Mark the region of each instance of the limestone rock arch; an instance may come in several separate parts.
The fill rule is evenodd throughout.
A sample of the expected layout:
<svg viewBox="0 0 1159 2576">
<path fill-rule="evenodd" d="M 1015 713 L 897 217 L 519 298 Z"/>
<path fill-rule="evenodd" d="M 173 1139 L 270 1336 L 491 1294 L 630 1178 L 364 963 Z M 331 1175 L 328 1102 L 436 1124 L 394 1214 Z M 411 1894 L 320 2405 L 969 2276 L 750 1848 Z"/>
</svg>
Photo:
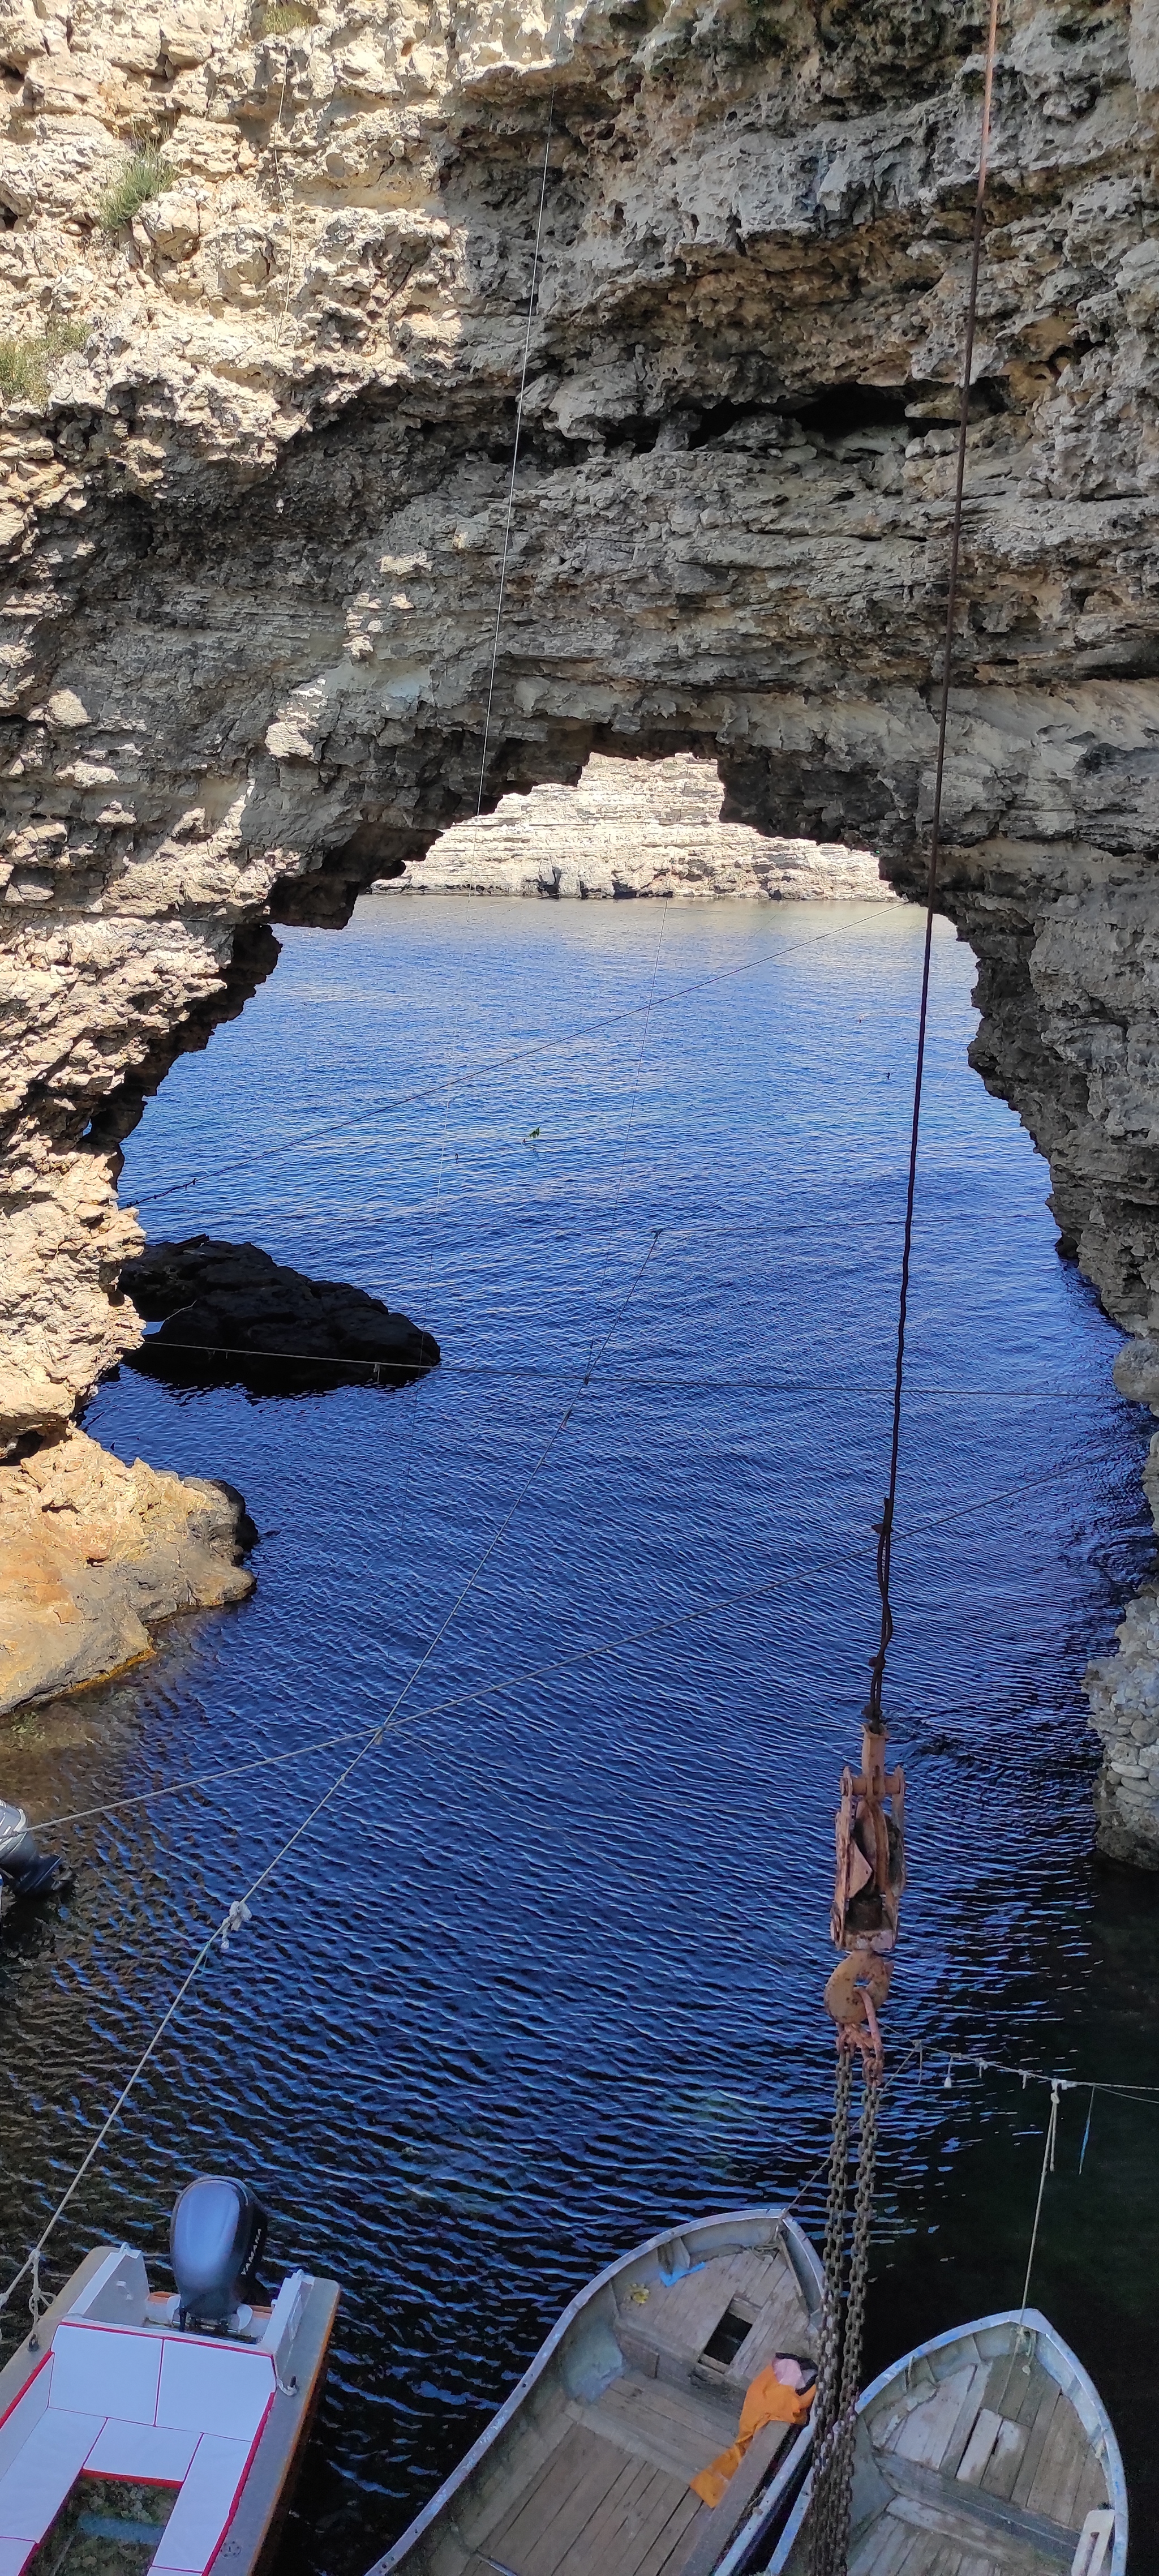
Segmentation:
<svg viewBox="0 0 1159 2576">
<path fill-rule="evenodd" d="M 272 16 L 232 0 L 183 0 L 164 18 L 105 0 L 0 12 L 7 126 L 0 140 L 0 321 L 24 354 L 5 363 L 4 884 L 10 1026 L 2 1155 L 8 1223 L 0 1416 L 10 1442 L 58 1429 L 137 1329 L 115 1283 L 136 1227 L 115 1205 L 116 1143 L 149 1087 L 269 970 L 277 921 L 341 921 L 359 890 L 476 808 L 499 567 L 511 532 L 483 803 L 546 780 L 574 782 L 589 752 L 716 757 L 731 817 L 767 831 L 873 847 L 903 892 L 921 878 L 944 604 L 954 408 L 978 108 L 980 22 L 947 2 L 569 0 L 541 13 L 478 0 L 310 0 Z M 1008 0 L 1003 25 L 949 764 L 944 906 L 980 957 L 979 1068 L 1049 1155 L 1061 1234 L 1129 1333 L 1159 1332 L 1159 1039 L 1155 981 L 1159 646 L 1155 543 L 1159 301 L 1153 171 L 1159 51 L 1152 0 L 1075 10 Z M 165 180 L 111 231 L 109 187 L 128 173 L 145 116 Z M 1155 1784 L 1136 1761 L 1126 1838 L 1159 1847 Z M 545 146 L 548 158 L 534 317 L 526 339 Z"/>
</svg>

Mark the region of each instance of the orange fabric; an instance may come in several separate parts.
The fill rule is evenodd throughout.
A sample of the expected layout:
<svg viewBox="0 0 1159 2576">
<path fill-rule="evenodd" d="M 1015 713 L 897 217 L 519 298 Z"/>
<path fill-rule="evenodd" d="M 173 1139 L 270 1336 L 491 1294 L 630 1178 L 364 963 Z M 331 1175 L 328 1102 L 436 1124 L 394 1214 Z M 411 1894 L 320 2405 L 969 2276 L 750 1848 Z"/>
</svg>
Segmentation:
<svg viewBox="0 0 1159 2576">
<path fill-rule="evenodd" d="M 775 2421 L 799 2426 L 805 2423 L 815 2395 L 815 2385 L 802 2393 L 779 2382 L 772 2366 L 768 2366 L 758 2373 L 748 2388 L 741 2414 L 738 2440 L 689 2482 L 691 2489 L 709 2507 L 718 2505 L 757 2432 Z"/>
</svg>

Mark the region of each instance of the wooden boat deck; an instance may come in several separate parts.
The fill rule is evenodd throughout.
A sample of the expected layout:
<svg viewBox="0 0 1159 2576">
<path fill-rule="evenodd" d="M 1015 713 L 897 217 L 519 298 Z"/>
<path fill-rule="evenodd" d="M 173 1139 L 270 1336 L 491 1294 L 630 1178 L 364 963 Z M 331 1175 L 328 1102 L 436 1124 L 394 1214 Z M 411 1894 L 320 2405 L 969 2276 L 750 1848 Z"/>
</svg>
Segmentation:
<svg viewBox="0 0 1159 2576">
<path fill-rule="evenodd" d="M 1116 2506 L 1122 2475 L 1111 2434 L 1097 2425 L 1095 2394 L 1044 2320 L 1033 2317 L 1030 2344 L 1020 2343 L 1015 2320 L 995 2320 L 927 2348 L 869 2390 L 859 2419 L 848 2576 L 1057 2576 L 1072 2569 L 1089 2513 Z M 805 2530 L 788 2535 L 771 2568 L 803 2576 L 809 2547 Z M 1110 2532 L 1100 2562 L 1106 2576 L 1123 2561 Z"/>
<path fill-rule="evenodd" d="M 492 2576 L 497 2566 L 515 2576 L 599 2576 L 612 2563 L 627 2576 L 659 2576 L 680 2566 L 693 2521 L 707 2511 L 689 2491 L 687 2481 L 670 2468 L 657 2466 L 584 2425 L 571 2425 L 528 2491 L 521 2495 L 470 2563 L 475 2576 Z"/>
<path fill-rule="evenodd" d="M 711 2510 L 690 2491 L 689 2480 L 735 2440 L 750 2379 L 778 2352 L 812 2353 L 816 2312 L 788 2255 L 769 2226 L 764 2244 L 726 2246 L 667 2279 L 655 2264 L 631 2263 L 601 2286 L 602 2314 L 580 2320 L 552 2368 L 532 2387 L 492 2452 L 456 2487 L 390 2552 L 374 2575 L 441 2576 L 708 2576 L 784 2450 L 802 2437 L 786 2424 L 769 2426 L 756 2438 L 718 2506 Z"/>
</svg>

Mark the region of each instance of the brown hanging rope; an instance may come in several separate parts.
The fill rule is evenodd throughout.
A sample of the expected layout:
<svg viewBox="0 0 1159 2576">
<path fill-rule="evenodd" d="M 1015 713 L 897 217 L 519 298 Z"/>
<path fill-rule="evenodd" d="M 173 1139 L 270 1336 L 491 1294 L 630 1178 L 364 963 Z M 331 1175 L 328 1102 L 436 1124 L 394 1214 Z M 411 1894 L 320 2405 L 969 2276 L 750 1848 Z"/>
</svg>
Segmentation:
<svg viewBox="0 0 1159 2576">
<path fill-rule="evenodd" d="M 945 635 L 927 885 L 926 917 L 900 1286 L 888 1489 L 878 1530 L 877 1577 L 881 1601 L 879 1644 L 872 1665 L 867 1721 L 874 1729 L 882 1729 L 882 1694 L 886 1656 L 893 1632 L 890 1592 L 892 1540 L 898 1473 L 906 1329 L 933 934 L 940 855 L 942 805 L 961 536 L 970 401 L 990 133 L 999 0 L 990 0 L 984 75 L 979 162 L 975 201 L 958 440 L 956 482 L 951 531 Z"/>
<path fill-rule="evenodd" d="M 999 0 L 990 0 L 968 296 L 926 903 L 926 915 L 899 1298 L 888 1487 L 878 1528 L 877 1573 L 881 1610 L 859 1772 L 844 1771 L 837 1822 L 837 1868 L 831 1929 L 834 1943 L 844 1954 L 825 1987 L 825 2002 L 837 2026 L 837 2079 L 824 2256 L 825 2281 L 814 2426 L 814 2468 L 809 2524 L 808 2576 L 845 2576 L 848 2562 L 852 2490 L 879 2113 L 884 2067 L 878 2012 L 887 1997 L 904 1883 L 904 1782 L 901 1770 L 885 1771 L 882 1697 L 887 1654 L 894 1630 L 890 1589 L 920 1121 L 941 836 L 942 807 L 969 420 L 996 50 Z M 852 2071 L 860 2054 L 863 2082 L 853 2222 L 847 2271 L 845 2253 Z"/>
</svg>

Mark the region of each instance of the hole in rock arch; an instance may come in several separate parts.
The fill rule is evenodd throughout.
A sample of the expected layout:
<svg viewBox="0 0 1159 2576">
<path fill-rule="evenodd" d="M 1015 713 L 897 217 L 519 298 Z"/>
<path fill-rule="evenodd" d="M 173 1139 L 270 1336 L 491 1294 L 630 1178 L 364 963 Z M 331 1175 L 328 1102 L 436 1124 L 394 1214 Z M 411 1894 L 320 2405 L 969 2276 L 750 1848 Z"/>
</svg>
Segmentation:
<svg viewBox="0 0 1159 2576">
<path fill-rule="evenodd" d="M 717 763 L 690 750 L 656 760 L 628 759 L 592 752 L 576 786 L 549 784 L 502 796 L 492 813 L 456 825 L 398 877 L 376 881 L 381 892 L 456 892 L 530 897 L 627 900 L 643 897 L 682 899 L 891 899 L 874 853 L 837 843 L 766 835 L 745 823 L 722 820 L 723 786 Z"/>
</svg>

